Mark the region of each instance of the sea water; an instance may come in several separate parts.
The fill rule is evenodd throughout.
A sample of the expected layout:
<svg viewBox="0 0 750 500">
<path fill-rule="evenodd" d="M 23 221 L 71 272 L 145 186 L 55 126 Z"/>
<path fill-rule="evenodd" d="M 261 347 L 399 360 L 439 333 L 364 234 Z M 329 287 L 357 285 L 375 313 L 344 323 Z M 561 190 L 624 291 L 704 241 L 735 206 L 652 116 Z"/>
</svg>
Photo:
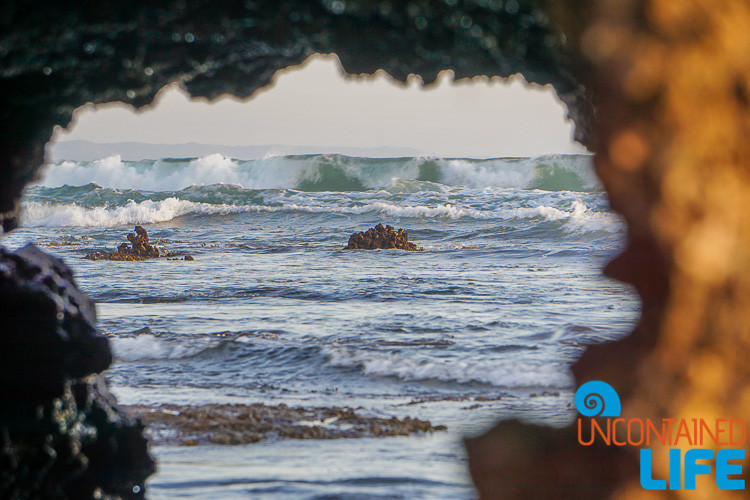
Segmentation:
<svg viewBox="0 0 750 500">
<path fill-rule="evenodd" d="M 110 337 L 117 360 L 107 375 L 122 404 L 283 403 L 296 406 L 348 406 L 365 415 L 423 418 L 449 431 L 405 437 L 346 439 L 325 441 L 272 439 L 246 446 L 153 447 L 160 470 L 149 482 L 150 498 L 472 498 L 461 438 L 481 432 L 500 419 L 514 418 L 560 426 L 573 420 L 571 366 L 586 346 L 626 335 L 636 319 L 639 301 L 628 287 L 601 277 L 601 268 L 624 244 L 624 225 L 610 210 L 587 155 L 479 160 L 422 158 L 375 159 L 325 155 L 273 157 L 244 161 L 217 155 L 194 159 L 164 159 L 127 162 L 115 156 L 92 162 L 63 161 L 49 166 L 42 182 L 28 189 L 22 203 L 22 227 L 2 239 L 11 249 L 34 241 L 72 266 L 79 286 L 97 303 L 100 329 Z M 162 249 L 192 255 L 196 261 L 147 260 L 139 263 L 83 260 L 88 251 L 116 248 L 139 223 Z M 349 236 L 380 223 L 404 229 L 423 252 L 343 250 Z"/>
</svg>

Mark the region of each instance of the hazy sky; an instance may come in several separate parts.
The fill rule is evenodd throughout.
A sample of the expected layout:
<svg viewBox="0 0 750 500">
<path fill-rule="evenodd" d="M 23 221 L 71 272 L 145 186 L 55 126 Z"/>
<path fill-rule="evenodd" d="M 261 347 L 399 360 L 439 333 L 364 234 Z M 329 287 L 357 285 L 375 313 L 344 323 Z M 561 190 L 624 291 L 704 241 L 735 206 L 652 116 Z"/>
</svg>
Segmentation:
<svg viewBox="0 0 750 500">
<path fill-rule="evenodd" d="M 242 101 L 225 96 L 211 103 L 204 100 L 191 100 L 174 85 L 163 89 L 155 106 L 139 112 L 122 105 L 85 106 L 78 111 L 70 131 L 58 135 L 59 139 L 81 139 L 99 142 L 134 141 L 156 143 L 180 143 L 193 142 L 228 145 L 261 145 L 265 144 L 372 147 L 384 146 L 416 148 L 427 154 L 442 156 L 531 156 L 544 153 L 568 153 L 585 152 L 583 147 L 572 141 L 572 123 L 565 119 L 565 110 L 550 87 L 529 86 L 521 79 L 474 79 L 470 81 L 452 82 L 452 72 L 443 72 L 437 85 L 423 88 L 415 78 L 406 87 L 396 84 L 382 71 L 374 78 L 343 78 L 336 56 L 315 56 L 302 66 L 285 70 L 277 74 L 275 85 L 257 92 L 252 98 Z"/>
</svg>

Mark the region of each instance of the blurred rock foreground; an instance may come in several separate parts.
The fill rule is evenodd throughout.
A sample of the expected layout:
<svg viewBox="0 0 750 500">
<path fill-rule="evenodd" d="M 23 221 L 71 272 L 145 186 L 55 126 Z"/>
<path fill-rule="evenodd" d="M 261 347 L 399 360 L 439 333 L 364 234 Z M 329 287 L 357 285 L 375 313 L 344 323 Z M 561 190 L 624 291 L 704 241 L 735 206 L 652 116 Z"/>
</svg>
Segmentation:
<svg viewBox="0 0 750 500">
<path fill-rule="evenodd" d="M 161 87 L 177 80 L 191 95 L 212 98 L 226 92 L 243 98 L 268 83 L 276 70 L 300 63 L 313 52 L 337 53 L 347 73 L 371 73 L 381 68 L 402 82 L 412 72 L 431 83 L 441 69 L 453 69 L 457 77 L 522 74 L 530 82 L 553 84 L 576 124 L 577 138 L 596 153 L 595 164 L 615 210 L 628 222 L 628 248 L 605 269 L 608 275 L 634 285 L 642 300 L 642 318 L 632 335 L 620 341 L 590 348 L 573 368 L 578 382 L 605 379 L 620 393 L 625 418 L 748 418 L 750 411 L 750 212 L 750 32 L 750 4 L 745 0 L 499 0 L 367 1 L 363 0 L 134 2 L 5 2 L 0 17 L 0 212 L 5 232 L 16 226 L 18 201 L 24 186 L 39 173 L 53 125 L 69 125 L 73 110 L 82 104 L 120 101 L 144 107 Z M 0 497 L 65 496 L 91 491 L 124 497 L 144 494 L 140 483 L 152 469 L 138 425 L 120 413 L 97 374 L 109 365 L 108 343 L 93 328 L 93 311 L 64 265 L 34 249 L 0 254 L 0 338 L 10 365 L 0 364 L 3 377 L 0 405 Z M 483 498 L 640 498 L 647 493 L 639 486 L 636 448 L 578 446 L 575 428 L 553 429 L 506 421 L 484 435 L 467 441 L 472 476 Z M 747 492 L 718 491 L 711 477 L 699 477 L 697 490 L 689 498 L 747 498 Z M 667 477 L 667 450 L 654 448 L 654 476 Z M 649 498 L 687 496 L 687 491 L 650 492 Z M 47 350 L 35 348 L 34 339 L 44 339 Z M 744 460 L 744 479 L 750 480 L 750 465 Z"/>
<path fill-rule="evenodd" d="M 70 269 L 59 260 L 30 245 L 11 253 L 0 247 L 0 332 L 2 339 L 0 356 L 0 498 L 101 498 L 105 495 L 127 498 L 143 498 L 145 480 L 156 468 L 148 453 L 142 426 L 119 409 L 103 378 L 98 374 L 112 363 L 109 341 L 94 328 L 96 317 L 93 304 L 77 288 Z"/>
</svg>

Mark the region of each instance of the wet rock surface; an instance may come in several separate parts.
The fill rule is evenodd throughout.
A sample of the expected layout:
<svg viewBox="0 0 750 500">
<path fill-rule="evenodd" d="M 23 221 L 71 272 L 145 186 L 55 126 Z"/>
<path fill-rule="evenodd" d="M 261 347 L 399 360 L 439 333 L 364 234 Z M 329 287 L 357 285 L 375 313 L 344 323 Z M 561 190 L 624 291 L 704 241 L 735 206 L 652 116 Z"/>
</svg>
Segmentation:
<svg viewBox="0 0 750 500">
<path fill-rule="evenodd" d="M 381 223 L 366 231 L 352 234 L 345 249 L 365 249 L 369 250 L 376 249 L 398 249 L 412 251 L 419 251 L 423 248 L 418 248 L 417 245 L 408 241 L 408 233 L 400 229 L 396 230 L 390 225 L 383 226 Z"/>
<path fill-rule="evenodd" d="M 94 328 L 96 317 L 93 304 L 78 290 L 70 269 L 59 260 L 30 245 L 11 253 L 0 246 L 0 334 L 2 341 L 0 354 L 0 498 L 94 498 L 108 495 L 125 498 L 143 497 L 145 480 L 156 468 L 148 452 L 141 425 L 119 409 L 104 380 L 98 374 L 112 363 L 109 341 Z"/>
<path fill-rule="evenodd" d="M 153 258 L 173 256 L 175 254 L 161 251 L 157 247 L 150 244 L 147 232 L 142 226 L 135 226 L 135 232 L 127 234 L 127 238 L 131 245 L 130 247 L 127 243 L 122 243 L 115 252 L 101 251 L 97 251 L 86 254 L 84 258 L 92 260 L 134 261 L 138 261 Z M 191 256 L 186 256 L 184 260 L 194 260 Z"/>
<path fill-rule="evenodd" d="M 187 445 L 210 444 L 236 445 L 254 443 L 267 438 L 276 437 L 296 439 L 329 439 L 398 436 L 446 430 L 445 426 L 433 426 L 430 422 L 407 417 L 403 419 L 394 417 L 390 419 L 363 416 L 348 408 L 335 407 L 321 408 L 297 408 L 284 405 L 270 406 L 258 403 L 251 405 L 226 405 L 212 404 L 200 406 L 163 405 L 159 406 L 134 405 L 125 407 L 130 414 L 141 418 L 147 426 L 146 435 L 154 442 Z"/>
<path fill-rule="evenodd" d="M 33 400 L 42 400 L 55 397 L 61 394 L 66 381 L 102 371 L 110 365 L 113 359 L 108 339 L 95 329 L 96 316 L 93 304 L 77 287 L 70 269 L 60 260 L 46 254 L 33 245 L 29 245 L 11 253 L 0 246 L 0 303 L 4 307 L 0 319 L 0 331 L 2 335 L 2 348 L 0 352 L 0 398 L 7 401 L 13 398 Z"/>
</svg>

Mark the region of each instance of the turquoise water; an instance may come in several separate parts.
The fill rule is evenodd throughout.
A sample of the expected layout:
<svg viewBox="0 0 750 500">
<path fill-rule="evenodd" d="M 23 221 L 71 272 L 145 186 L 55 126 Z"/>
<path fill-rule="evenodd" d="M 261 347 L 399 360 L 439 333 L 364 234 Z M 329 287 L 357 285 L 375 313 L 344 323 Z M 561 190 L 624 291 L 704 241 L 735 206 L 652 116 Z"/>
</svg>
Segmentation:
<svg viewBox="0 0 750 500">
<path fill-rule="evenodd" d="M 585 155 L 486 160 L 410 158 L 372 159 L 325 156 L 274 157 L 244 162 L 213 155 L 197 159 L 124 162 L 115 157 L 87 163 L 63 162 L 51 166 L 43 183 L 28 190 L 23 202 L 23 227 L 3 238 L 5 246 L 16 247 L 28 241 L 67 244 L 45 248 L 73 267 L 80 287 L 97 301 L 101 330 L 111 337 L 117 361 L 107 374 L 121 402 L 199 404 L 225 402 L 355 407 L 361 413 L 380 416 L 414 416 L 448 427 L 448 432 L 422 436 L 318 441 L 270 440 L 242 447 L 154 447 L 161 471 L 149 481 L 152 498 L 471 498 L 472 493 L 460 440 L 501 418 L 516 417 L 557 426 L 572 421 L 572 379 L 567 369 L 586 345 L 619 337 L 633 327 L 639 304 L 631 289 L 600 276 L 601 267 L 624 243 L 624 225 L 609 209 Z M 115 248 L 138 223 L 165 249 L 194 255 L 195 262 L 156 260 L 137 262 L 88 261 L 81 257 L 93 249 Z M 350 234 L 382 223 L 404 228 L 424 252 L 342 250 Z"/>
</svg>

